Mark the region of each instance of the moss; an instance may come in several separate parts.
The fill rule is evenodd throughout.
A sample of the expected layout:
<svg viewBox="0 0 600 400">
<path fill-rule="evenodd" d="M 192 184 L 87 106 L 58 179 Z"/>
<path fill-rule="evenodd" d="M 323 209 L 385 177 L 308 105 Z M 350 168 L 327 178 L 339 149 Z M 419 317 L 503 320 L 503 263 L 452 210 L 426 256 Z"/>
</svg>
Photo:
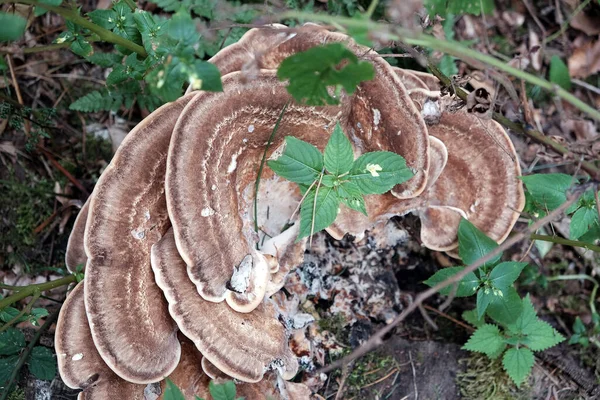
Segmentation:
<svg viewBox="0 0 600 400">
<path fill-rule="evenodd" d="M 324 318 L 322 317 L 318 322 L 319 327 L 322 332 L 326 330 L 330 332 L 339 340 L 345 343 L 346 342 L 347 334 L 345 333 L 345 329 L 347 322 L 345 317 L 341 314 L 335 314 L 332 316 Z"/>
<path fill-rule="evenodd" d="M 460 364 L 464 365 L 465 372 L 457 374 L 456 381 L 461 394 L 466 399 L 507 400 L 523 400 L 531 398 L 531 394 L 526 381 L 518 390 L 504 370 L 500 358 L 492 360 L 482 354 L 474 353 L 468 358 L 459 360 Z"/>
<path fill-rule="evenodd" d="M 25 400 L 25 392 L 22 388 L 18 388 L 8 395 L 7 400 Z"/>
</svg>

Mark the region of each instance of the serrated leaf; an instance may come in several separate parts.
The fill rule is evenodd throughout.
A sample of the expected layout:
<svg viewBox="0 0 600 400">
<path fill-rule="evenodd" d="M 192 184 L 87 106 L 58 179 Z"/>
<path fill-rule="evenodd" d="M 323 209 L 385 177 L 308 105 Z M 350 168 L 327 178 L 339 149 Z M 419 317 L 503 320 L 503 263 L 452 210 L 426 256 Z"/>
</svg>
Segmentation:
<svg viewBox="0 0 600 400">
<path fill-rule="evenodd" d="M 106 29 L 111 30 L 115 27 L 117 15 L 115 11 L 111 10 L 103 9 L 97 9 L 88 13 L 87 14 L 94 23 Z"/>
<path fill-rule="evenodd" d="M 476 275 L 472 271 L 459 281 L 455 296 L 458 297 L 466 297 L 475 294 L 480 282 Z M 465 267 L 448 267 L 439 270 L 432 276 L 424 282 L 428 286 L 432 287 L 439 283 L 444 281 L 462 271 Z M 440 290 L 440 293 L 444 295 L 448 295 L 452 292 L 454 284 Z"/>
<path fill-rule="evenodd" d="M 565 174 L 537 174 L 533 175 L 519 177 L 524 183 L 529 193 L 534 200 L 541 205 L 544 210 L 553 211 L 567 200 L 566 192 L 572 185 L 577 183 L 577 180 L 570 176 Z"/>
<path fill-rule="evenodd" d="M 296 101 L 311 105 L 338 104 L 338 99 L 331 96 L 328 92 L 328 87 L 343 87 L 348 94 L 352 94 L 358 85 L 363 81 L 374 79 L 375 74 L 373 66 L 369 62 L 359 61 L 357 56 L 340 43 L 331 43 L 326 45 L 313 47 L 303 52 L 297 53 L 287 58 L 280 64 L 277 75 L 280 80 L 290 80 L 287 89 Z M 345 66 L 338 69 L 337 66 L 343 61 L 347 62 Z"/>
<path fill-rule="evenodd" d="M 214 400 L 235 400 L 236 393 L 236 389 L 234 381 L 227 381 L 220 384 L 215 384 L 212 380 L 209 384 L 209 391 L 213 399 Z"/>
<path fill-rule="evenodd" d="M 565 340 L 563 336 L 551 326 L 544 321 L 537 319 L 535 321 L 528 330 L 527 334 L 522 343 L 529 347 L 532 351 L 540 351 L 545 350 L 558 344 Z"/>
<path fill-rule="evenodd" d="M 180 389 L 168 378 L 165 379 L 166 383 L 166 387 L 163 395 L 163 399 L 166 400 L 185 400 L 185 398 Z"/>
<path fill-rule="evenodd" d="M 470 222 L 462 217 L 458 231 L 459 255 L 465 264 L 468 265 L 473 263 L 499 246 L 493 239 L 488 237 Z M 484 265 L 491 265 L 500 260 L 502 254 L 500 253 L 487 263 Z"/>
<path fill-rule="evenodd" d="M 573 325 L 573 331 L 578 334 L 582 334 L 586 332 L 586 328 L 581 319 L 579 316 L 577 316 Z"/>
<path fill-rule="evenodd" d="M 577 240 L 587 232 L 595 225 L 599 224 L 598 215 L 598 210 L 594 207 L 586 207 L 588 206 L 580 208 L 575 212 L 571 218 L 570 231 L 570 239 Z"/>
<path fill-rule="evenodd" d="M 513 323 L 518 319 L 522 312 L 523 307 L 521 299 L 515 289 L 511 286 L 501 291 L 501 296 L 497 293 L 493 294 L 493 298 L 488 307 L 486 314 L 496 321 L 504 325 Z"/>
<path fill-rule="evenodd" d="M 0 12 L 0 42 L 9 41 L 14 41 L 20 39 L 23 35 L 25 31 L 27 22 L 24 18 L 19 15 Z"/>
<path fill-rule="evenodd" d="M 489 274 L 489 278 L 493 286 L 498 289 L 503 290 L 507 288 L 511 285 L 517 280 L 523 269 L 528 263 L 510 262 L 503 262 L 495 266 Z"/>
<path fill-rule="evenodd" d="M 110 110 L 120 105 L 119 99 L 114 98 L 106 92 L 93 91 L 73 102 L 69 107 L 70 110 L 80 111 L 87 112 L 95 112 L 103 110 Z"/>
<path fill-rule="evenodd" d="M 298 239 L 309 236 L 318 232 L 326 228 L 334 222 L 338 214 L 339 206 L 339 200 L 334 189 L 320 186 L 317 194 L 317 187 L 313 187 L 306 196 L 301 206 L 300 214 L 301 218 Z M 314 221 L 314 229 L 313 226 L 313 219 Z"/>
<path fill-rule="evenodd" d="M 32 349 L 31 355 L 28 360 L 29 371 L 40 380 L 51 380 L 55 378 L 57 367 L 57 363 L 51 350 L 42 346 L 37 346 Z"/>
<path fill-rule="evenodd" d="M 189 45 L 197 43 L 199 39 L 199 34 L 197 31 L 195 23 L 188 12 L 182 10 L 174 14 L 170 19 L 167 25 L 167 33 L 169 37 L 185 45 Z"/>
<path fill-rule="evenodd" d="M 392 189 L 395 185 L 405 182 L 414 176 L 413 172 L 406 166 L 405 159 L 396 153 L 384 151 L 379 151 L 364 154 L 354 161 L 350 174 L 346 178 L 356 184 L 362 194 L 382 194 L 387 192 Z"/>
<path fill-rule="evenodd" d="M 0 333 L 0 355 L 11 355 L 16 354 L 21 351 L 24 346 L 25 348 L 25 338 L 22 332 L 14 328 L 10 328 Z"/>
<path fill-rule="evenodd" d="M 78 35 L 72 43 L 71 41 L 70 49 L 76 54 L 84 58 L 90 56 L 93 52 L 93 48 L 91 44 L 82 36 Z"/>
<path fill-rule="evenodd" d="M 487 288 L 482 288 L 477 291 L 476 304 L 477 316 L 480 320 L 484 315 L 488 307 L 493 300 L 496 295 L 495 295 L 491 289 Z"/>
<path fill-rule="evenodd" d="M 518 387 L 523 383 L 531 371 L 534 363 L 534 355 L 530 349 L 523 347 L 515 348 L 508 349 L 505 354 L 502 361 L 504 368 L 509 376 Z"/>
<path fill-rule="evenodd" d="M 473 326 L 477 328 L 485 324 L 484 318 L 480 319 L 478 318 L 476 309 L 472 310 L 468 310 L 463 312 L 462 314 L 462 318 L 467 322 Z"/>
<path fill-rule="evenodd" d="M 325 148 L 324 155 L 324 162 L 326 170 L 331 174 L 337 176 L 349 172 L 352 167 L 354 160 L 354 155 L 351 143 L 345 135 L 338 121 L 333 132 Z"/>
<path fill-rule="evenodd" d="M 509 331 L 515 334 L 523 334 L 529 330 L 533 324 L 537 319 L 537 315 L 530 298 L 529 293 L 526 297 L 521 300 L 522 307 L 518 317 L 514 322 L 507 324 L 507 327 Z"/>
<path fill-rule="evenodd" d="M 494 354 L 501 350 L 505 345 L 504 338 L 501 334 L 498 326 L 490 324 L 484 324 L 475 331 L 470 337 L 466 344 L 462 348 L 470 351 L 483 353 L 487 355 Z"/>
<path fill-rule="evenodd" d="M 120 64 L 122 60 L 123 56 L 119 54 L 113 53 L 109 53 L 95 52 L 87 57 L 85 58 L 92 63 L 100 66 L 106 68 L 112 67 L 116 64 Z"/>
<path fill-rule="evenodd" d="M 566 64 L 562 61 L 560 57 L 556 55 L 551 57 L 550 63 L 549 78 L 551 82 L 556 84 L 566 90 L 571 90 L 571 79 L 569 74 L 569 70 Z"/>
<path fill-rule="evenodd" d="M 323 169 L 323 156 L 315 146 L 294 137 L 286 136 L 283 152 L 279 157 L 273 155 L 267 164 L 276 174 L 295 183 L 311 185 L 319 177 Z M 280 147 L 276 152 L 282 151 Z"/>
</svg>

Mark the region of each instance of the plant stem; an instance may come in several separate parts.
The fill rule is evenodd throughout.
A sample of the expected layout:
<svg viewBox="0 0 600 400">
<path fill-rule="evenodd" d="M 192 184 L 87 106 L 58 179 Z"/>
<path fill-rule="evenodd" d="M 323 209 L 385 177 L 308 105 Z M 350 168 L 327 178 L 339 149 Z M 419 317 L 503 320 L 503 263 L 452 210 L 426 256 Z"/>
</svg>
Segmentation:
<svg viewBox="0 0 600 400">
<path fill-rule="evenodd" d="M 47 318 L 45 322 L 35 334 L 32 339 L 27 346 L 20 355 L 18 362 L 12 372 L 6 384 L 3 388 L 4 390 L 0 399 L 1 400 L 7 400 L 11 388 L 14 384 L 17 378 L 19 372 L 22 367 L 25 363 L 42 334 L 47 331 L 57 318 L 59 313 L 59 309 Z"/>
<path fill-rule="evenodd" d="M 37 292 L 41 293 L 45 291 L 64 286 L 77 281 L 76 276 L 74 275 L 68 275 L 68 276 L 52 281 L 44 283 L 25 286 L 16 286 L 0 285 L 0 289 L 14 290 L 15 293 L 5 298 L 0 300 L 0 310 L 27 297 L 34 295 Z"/>
<path fill-rule="evenodd" d="M 107 42 L 122 46 L 136 53 L 142 57 L 147 58 L 147 51 L 141 46 L 129 40 L 95 24 L 87 19 L 79 15 L 73 10 L 58 6 L 54 6 L 46 4 L 41 4 L 36 0 L 18 0 L 17 3 L 39 6 L 60 15 L 70 21 L 97 34 L 101 40 Z M 14 1 L 0 0 L 0 4 L 12 3 Z"/>
<path fill-rule="evenodd" d="M 600 246 L 585 242 L 582 241 L 566 239 L 561 237 L 547 235 L 533 234 L 529 236 L 533 240 L 538 240 L 571 246 L 576 247 L 585 248 L 592 251 L 600 253 Z"/>
<path fill-rule="evenodd" d="M 281 121 L 286 110 L 290 102 L 289 100 L 282 109 L 271 134 L 265 147 L 263 154 L 255 183 L 254 200 L 254 228 L 256 233 L 260 232 L 259 231 L 258 218 L 258 196 L 260 181 L 266 160 L 267 153 L 270 146 L 273 141 Z"/>
<path fill-rule="evenodd" d="M 379 2 L 379 0 L 371 0 L 371 2 L 365 14 L 366 19 L 370 19 L 372 16 Z"/>
<path fill-rule="evenodd" d="M 26 307 L 23 308 L 19 314 L 6 323 L 1 327 L 0 328 L 0 332 L 2 332 L 6 330 L 15 323 L 24 315 L 30 313 L 31 310 L 36 301 L 39 299 L 40 295 L 39 291 L 38 291 L 33 294 L 33 296 L 32 300 L 28 303 Z"/>
<path fill-rule="evenodd" d="M 546 44 L 552 41 L 565 32 L 569 25 L 570 21 L 582 11 L 589 4 L 591 0 L 585 0 L 579 5 L 561 26 L 559 30 L 546 38 L 544 38 L 543 43 Z"/>
<path fill-rule="evenodd" d="M 420 46 L 440 51 L 458 58 L 473 65 L 472 59 L 494 67 L 499 70 L 547 90 L 568 102 L 594 119 L 600 122 L 600 112 L 560 87 L 544 79 L 513 67 L 494 57 L 473 50 L 456 41 L 438 39 L 431 35 L 415 32 L 388 24 L 375 22 L 368 20 L 357 19 L 296 11 L 288 11 L 277 16 L 278 19 L 302 19 L 325 22 L 350 27 L 355 27 L 377 31 L 390 40 L 398 40 L 410 45 Z"/>
</svg>

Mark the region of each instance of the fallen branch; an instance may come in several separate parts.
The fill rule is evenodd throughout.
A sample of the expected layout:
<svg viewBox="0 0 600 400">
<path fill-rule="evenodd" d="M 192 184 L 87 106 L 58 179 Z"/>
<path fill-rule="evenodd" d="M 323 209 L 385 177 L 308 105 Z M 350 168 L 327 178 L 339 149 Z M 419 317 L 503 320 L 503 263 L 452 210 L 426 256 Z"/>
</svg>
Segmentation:
<svg viewBox="0 0 600 400">
<path fill-rule="evenodd" d="M 395 318 L 392 322 L 378 331 L 359 347 L 350 354 L 335 362 L 317 371 L 316 373 L 326 373 L 338 368 L 366 354 L 381 345 L 384 337 L 403 321 L 426 300 L 448 286 L 458 282 L 469 273 L 473 272 L 495 257 L 522 240 L 526 239 L 533 233 L 562 214 L 566 209 L 576 202 L 585 189 L 582 187 L 577 187 L 566 202 L 543 218 L 531 225 L 525 230 L 509 238 L 495 249 L 490 252 L 473 263 L 467 266 L 461 271 L 436 285 L 418 294 L 412 303 L 407 306 L 402 313 Z"/>
</svg>

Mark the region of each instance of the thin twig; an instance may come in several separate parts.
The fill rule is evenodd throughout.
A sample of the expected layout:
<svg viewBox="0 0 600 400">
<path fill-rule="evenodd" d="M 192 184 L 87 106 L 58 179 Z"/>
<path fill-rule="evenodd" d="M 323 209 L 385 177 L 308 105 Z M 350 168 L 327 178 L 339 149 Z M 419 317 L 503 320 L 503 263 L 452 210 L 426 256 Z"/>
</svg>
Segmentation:
<svg viewBox="0 0 600 400">
<path fill-rule="evenodd" d="M 411 350 L 408 351 L 409 355 L 409 359 L 412 371 L 413 378 L 414 392 L 414 396 L 415 400 L 418 400 L 418 389 L 416 379 L 416 371 L 412 357 L 412 355 Z"/>
<path fill-rule="evenodd" d="M 569 26 L 570 21 L 582 11 L 589 4 L 591 0 L 584 0 L 573 12 L 561 26 L 559 30 L 553 34 L 543 39 L 544 44 L 548 43 L 554 40 L 565 32 Z"/>
<path fill-rule="evenodd" d="M 510 247 L 526 238 L 532 233 L 561 215 L 572 204 L 577 201 L 583 191 L 581 187 L 574 190 L 574 193 L 570 195 L 567 201 L 544 217 L 531 225 L 525 230 L 511 237 L 489 253 L 472 263 L 456 274 L 428 289 L 418 294 L 412 303 L 407 306 L 400 315 L 395 318 L 392 322 L 375 333 L 364 343 L 350 354 L 318 371 L 318 373 L 326 373 L 366 354 L 382 344 L 384 337 L 403 321 L 425 301 L 446 287 L 458 282 L 468 274 L 476 270 Z"/>
<path fill-rule="evenodd" d="M 7 322 L 1 327 L 0 328 L 0 332 L 2 332 L 8 329 L 9 327 L 18 322 L 21 317 L 26 314 L 30 313 L 32 308 L 35 303 L 39 298 L 42 295 L 38 292 L 35 292 L 31 301 L 19 312 L 20 313 Z"/>
<path fill-rule="evenodd" d="M 473 332 L 475 329 L 468 325 L 443 312 L 438 309 L 437 309 L 426 304 L 422 306 L 424 307 L 424 308 L 433 312 L 441 316 L 442 317 L 447 319 L 462 327 L 471 332 Z"/>
<path fill-rule="evenodd" d="M 584 241 L 572 240 L 556 236 L 544 235 L 537 234 L 533 234 L 529 236 L 533 240 L 538 240 L 575 247 L 585 248 L 592 251 L 600 253 L 600 246 L 595 245 Z"/>
</svg>

